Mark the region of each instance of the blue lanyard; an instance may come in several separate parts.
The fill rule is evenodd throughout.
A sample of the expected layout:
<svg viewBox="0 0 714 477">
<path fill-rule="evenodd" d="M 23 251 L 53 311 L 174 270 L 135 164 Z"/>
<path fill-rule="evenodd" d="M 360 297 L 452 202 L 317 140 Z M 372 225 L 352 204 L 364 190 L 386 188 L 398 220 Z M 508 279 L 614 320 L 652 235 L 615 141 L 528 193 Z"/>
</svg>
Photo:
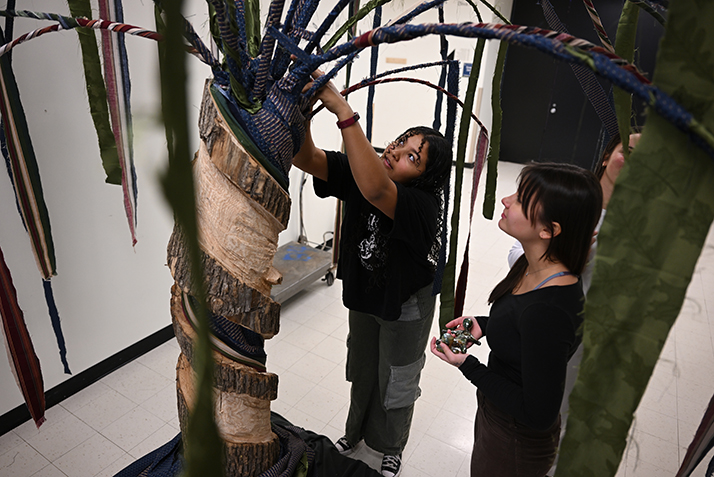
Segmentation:
<svg viewBox="0 0 714 477">
<path fill-rule="evenodd" d="M 567 271 L 562 271 L 557 273 L 556 273 L 548 277 L 536 286 L 533 290 L 536 290 L 549 281 L 555 278 L 562 276 L 569 275 L 573 275 L 571 272 Z"/>
</svg>

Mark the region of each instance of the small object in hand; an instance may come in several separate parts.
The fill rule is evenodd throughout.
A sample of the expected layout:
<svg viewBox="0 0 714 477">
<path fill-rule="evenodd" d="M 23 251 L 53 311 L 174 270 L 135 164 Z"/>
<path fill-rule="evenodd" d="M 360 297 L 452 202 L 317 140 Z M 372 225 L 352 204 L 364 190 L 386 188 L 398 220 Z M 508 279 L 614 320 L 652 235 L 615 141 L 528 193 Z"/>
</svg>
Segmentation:
<svg viewBox="0 0 714 477">
<path fill-rule="evenodd" d="M 470 330 L 473 324 L 473 320 L 470 318 L 465 318 L 462 323 L 464 330 L 460 330 L 456 328 L 448 328 L 442 329 L 440 338 L 436 340 L 436 344 L 437 350 L 442 351 L 439 345 L 442 343 L 446 344 L 454 354 L 467 353 L 467 347 L 468 343 L 473 343 L 480 345 L 480 341 L 471 335 Z"/>
</svg>

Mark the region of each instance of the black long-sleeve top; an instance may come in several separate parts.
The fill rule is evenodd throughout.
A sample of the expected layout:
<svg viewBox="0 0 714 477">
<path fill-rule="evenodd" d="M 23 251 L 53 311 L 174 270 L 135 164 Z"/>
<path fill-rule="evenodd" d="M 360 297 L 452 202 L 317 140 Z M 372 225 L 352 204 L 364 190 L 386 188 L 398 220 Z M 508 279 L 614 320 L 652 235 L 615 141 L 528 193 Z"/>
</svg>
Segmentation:
<svg viewBox="0 0 714 477">
<path fill-rule="evenodd" d="M 471 354 L 459 368 L 468 379 L 481 390 L 483 394 L 501 410 L 511 415 L 519 422 L 534 429 L 545 430 L 551 427 L 557 419 L 563 395 L 567 363 L 580 342 L 578 330 L 582 322 L 583 296 L 581 283 L 565 286 L 549 286 L 518 295 L 505 295 L 493 304 L 489 316 L 476 318 L 488 341 L 491 351 L 487 367 Z"/>
</svg>

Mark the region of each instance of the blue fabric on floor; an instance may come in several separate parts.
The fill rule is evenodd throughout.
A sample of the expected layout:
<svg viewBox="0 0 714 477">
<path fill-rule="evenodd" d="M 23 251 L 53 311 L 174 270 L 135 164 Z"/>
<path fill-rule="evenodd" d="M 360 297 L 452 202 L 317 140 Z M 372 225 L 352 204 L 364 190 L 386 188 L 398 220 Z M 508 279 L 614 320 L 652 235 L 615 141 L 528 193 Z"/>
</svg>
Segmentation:
<svg viewBox="0 0 714 477">
<path fill-rule="evenodd" d="M 274 476 L 287 477 L 292 476 L 304 453 L 307 452 L 308 468 L 308 477 L 380 477 L 382 475 L 363 462 L 341 455 L 328 437 L 294 426 L 279 414 L 271 412 L 271 423 L 274 431 L 280 439 L 280 457 L 274 466 L 264 472 L 262 476 Z M 168 443 L 134 462 L 118 473 L 113 477 L 178 477 L 183 468 L 181 432 Z"/>
</svg>

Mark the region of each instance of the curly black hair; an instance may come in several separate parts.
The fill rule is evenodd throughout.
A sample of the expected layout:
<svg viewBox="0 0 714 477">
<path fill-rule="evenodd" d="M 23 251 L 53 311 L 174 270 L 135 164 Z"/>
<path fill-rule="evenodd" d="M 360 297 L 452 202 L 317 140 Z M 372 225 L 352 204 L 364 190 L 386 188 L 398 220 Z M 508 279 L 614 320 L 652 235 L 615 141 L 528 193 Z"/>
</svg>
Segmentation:
<svg viewBox="0 0 714 477">
<path fill-rule="evenodd" d="M 442 243 L 442 231 L 444 226 L 445 188 L 450 178 L 453 157 L 452 146 L 440 132 L 432 128 L 424 126 L 411 127 L 398 137 L 394 142 L 404 141 L 413 136 L 421 136 L 422 140 L 417 152 L 421 153 L 425 143 L 428 144 L 426 159 L 426 166 L 422 174 L 410 182 L 405 186 L 416 188 L 435 195 L 439 203 L 437 218 L 437 232 L 428 257 L 430 262 L 436 267 Z"/>
</svg>

